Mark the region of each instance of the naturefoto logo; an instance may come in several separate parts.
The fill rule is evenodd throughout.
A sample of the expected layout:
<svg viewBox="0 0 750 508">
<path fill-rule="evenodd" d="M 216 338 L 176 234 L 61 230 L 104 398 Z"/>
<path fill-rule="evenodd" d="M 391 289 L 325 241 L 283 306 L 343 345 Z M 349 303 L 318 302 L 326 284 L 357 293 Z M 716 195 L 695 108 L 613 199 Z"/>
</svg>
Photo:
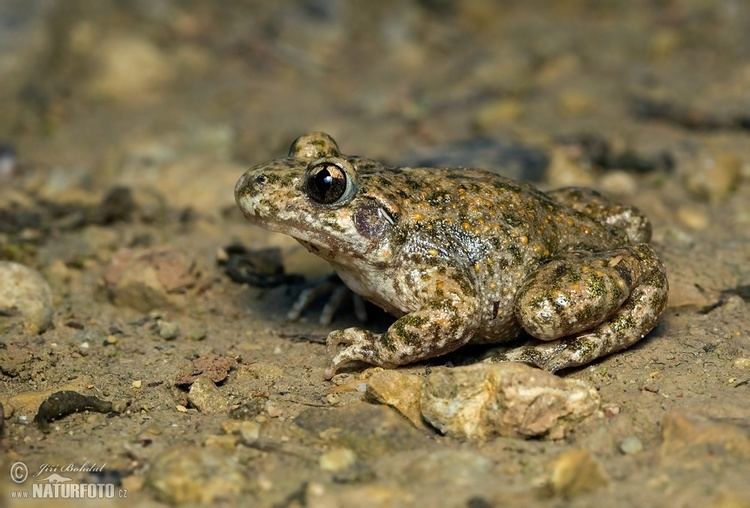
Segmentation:
<svg viewBox="0 0 750 508">
<path fill-rule="evenodd" d="M 51 483 L 62 483 L 71 482 L 72 478 L 65 477 L 56 473 L 53 473 L 43 480 L 44 482 Z"/>
<path fill-rule="evenodd" d="M 31 491 L 25 490 L 11 491 L 11 497 L 16 499 L 29 498 L 97 499 L 104 498 L 127 498 L 127 490 L 118 488 L 113 483 L 79 483 L 62 473 L 73 473 L 77 472 L 94 473 L 100 473 L 104 471 L 104 465 L 99 466 L 88 462 L 81 464 L 70 464 L 62 466 L 43 464 L 31 480 Z M 24 484 L 29 478 L 29 467 L 23 462 L 17 461 L 10 466 L 10 477 L 13 482 L 20 485 Z"/>
</svg>

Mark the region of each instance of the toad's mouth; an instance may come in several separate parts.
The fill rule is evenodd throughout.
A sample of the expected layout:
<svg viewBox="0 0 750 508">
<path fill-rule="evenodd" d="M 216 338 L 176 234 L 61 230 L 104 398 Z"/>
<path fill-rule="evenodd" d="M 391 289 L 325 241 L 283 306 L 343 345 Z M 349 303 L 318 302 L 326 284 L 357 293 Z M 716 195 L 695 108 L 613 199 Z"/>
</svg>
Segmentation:
<svg viewBox="0 0 750 508">
<path fill-rule="evenodd" d="M 281 206 L 266 194 L 257 194 L 238 192 L 236 198 L 239 207 L 248 222 L 270 231 L 285 234 L 297 240 L 311 252 L 329 261 L 338 261 L 347 257 L 364 260 L 370 247 L 366 241 L 358 243 L 359 237 L 353 232 L 346 232 L 344 228 L 332 223 L 332 219 L 326 219 L 314 210 L 296 206 L 285 207 Z"/>
<path fill-rule="evenodd" d="M 353 248 L 352 244 L 322 229 L 317 230 L 309 228 L 305 222 L 297 219 L 283 219 L 278 217 L 270 218 L 251 213 L 245 213 L 245 217 L 251 223 L 269 231 L 285 234 L 295 239 L 309 251 L 318 256 L 329 261 L 340 261 L 342 257 L 348 257 L 360 259 L 365 259 L 366 249 L 358 250 Z"/>
</svg>

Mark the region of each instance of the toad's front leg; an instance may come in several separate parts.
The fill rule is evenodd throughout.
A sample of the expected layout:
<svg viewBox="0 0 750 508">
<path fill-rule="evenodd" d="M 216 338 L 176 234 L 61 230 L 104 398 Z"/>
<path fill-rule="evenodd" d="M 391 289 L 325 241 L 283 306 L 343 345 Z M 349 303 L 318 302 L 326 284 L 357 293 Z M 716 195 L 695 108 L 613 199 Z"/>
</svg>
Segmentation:
<svg viewBox="0 0 750 508">
<path fill-rule="evenodd" d="M 328 350 L 331 362 L 325 374 L 329 379 L 344 365 L 350 362 L 358 361 L 385 367 L 395 367 L 441 355 L 459 348 L 470 340 L 478 328 L 477 299 L 472 283 L 459 276 L 457 271 L 450 270 L 431 270 L 417 274 L 422 284 L 414 299 L 420 303 L 418 310 L 407 314 L 395 321 L 385 333 L 379 334 L 358 328 L 350 328 L 330 333 L 327 340 Z"/>
<path fill-rule="evenodd" d="M 379 334 L 358 328 L 350 328 L 331 332 L 326 340 L 331 362 L 325 376 L 330 379 L 342 366 L 350 362 L 359 361 L 384 367 L 395 367 L 441 355 L 457 349 L 468 342 L 474 333 L 476 324 L 466 302 L 444 299 L 430 302 L 425 308 L 399 318 L 385 333 Z"/>
</svg>

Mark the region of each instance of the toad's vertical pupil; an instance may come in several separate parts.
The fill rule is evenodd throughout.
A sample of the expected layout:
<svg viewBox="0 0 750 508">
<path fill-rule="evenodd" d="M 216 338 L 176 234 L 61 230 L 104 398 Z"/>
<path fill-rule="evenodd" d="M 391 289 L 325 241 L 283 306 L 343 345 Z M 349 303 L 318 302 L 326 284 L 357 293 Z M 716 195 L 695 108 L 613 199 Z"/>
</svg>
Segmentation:
<svg viewBox="0 0 750 508">
<path fill-rule="evenodd" d="M 310 198 L 315 201 L 322 204 L 332 204 L 339 200 L 344 194 L 347 188 L 347 174 L 337 166 L 329 163 L 322 163 L 312 168 L 308 171 L 306 185 L 307 193 Z"/>
<path fill-rule="evenodd" d="M 332 186 L 334 182 L 334 178 L 330 171 L 326 168 L 323 168 L 316 174 L 314 178 L 317 189 L 321 194 L 326 194 Z"/>
</svg>

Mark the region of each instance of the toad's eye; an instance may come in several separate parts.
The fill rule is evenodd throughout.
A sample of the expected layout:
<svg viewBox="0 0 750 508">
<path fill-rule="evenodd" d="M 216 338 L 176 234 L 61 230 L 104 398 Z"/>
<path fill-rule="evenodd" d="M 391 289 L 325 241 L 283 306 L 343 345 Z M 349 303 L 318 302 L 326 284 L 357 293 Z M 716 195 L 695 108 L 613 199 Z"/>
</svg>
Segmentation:
<svg viewBox="0 0 750 508">
<path fill-rule="evenodd" d="M 308 169 L 305 176 L 305 192 L 312 200 L 320 204 L 329 205 L 344 205 L 353 194 L 354 188 L 352 179 L 345 169 L 343 164 L 339 164 L 330 160 L 323 160 L 313 163 Z"/>
</svg>

